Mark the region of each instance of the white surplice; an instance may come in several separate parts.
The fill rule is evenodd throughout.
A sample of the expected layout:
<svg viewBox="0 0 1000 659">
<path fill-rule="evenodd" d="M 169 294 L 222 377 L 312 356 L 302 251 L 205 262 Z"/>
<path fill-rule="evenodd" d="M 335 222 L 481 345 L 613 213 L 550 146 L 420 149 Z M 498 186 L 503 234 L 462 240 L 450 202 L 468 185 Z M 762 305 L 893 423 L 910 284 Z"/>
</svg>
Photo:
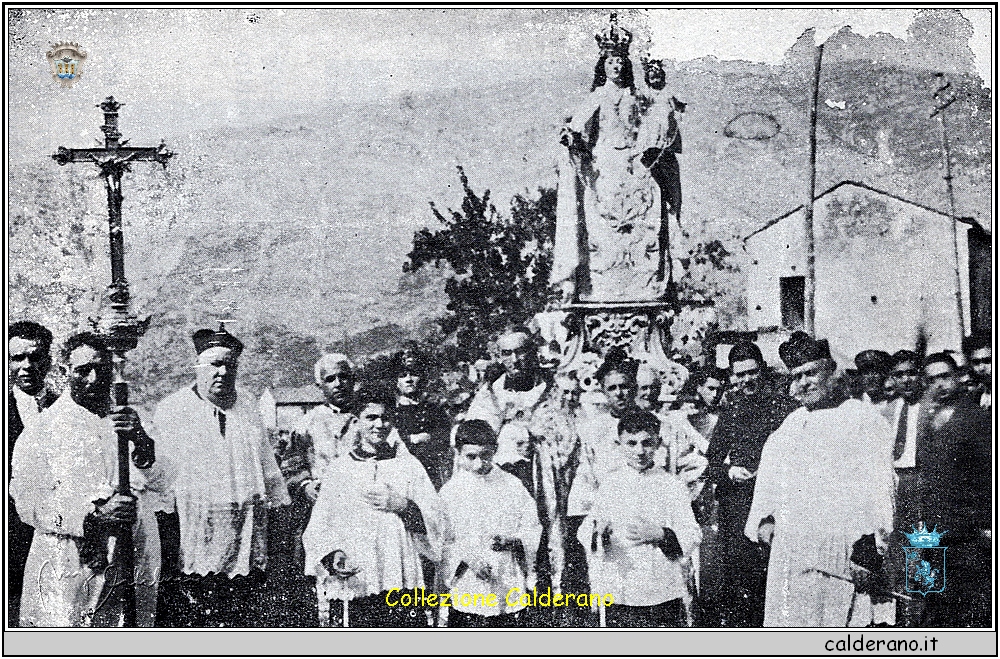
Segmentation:
<svg viewBox="0 0 1000 659">
<path fill-rule="evenodd" d="M 767 579 L 764 625 L 805 627 L 846 626 L 854 599 L 852 620 L 871 621 L 870 598 L 854 594 L 854 585 L 816 573 L 818 569 L 849 578 L 852 544 L 869 533 L 884 537 L 893 525 L 894 474 L 888 424 L 874 407 L 852 398 L 836 408 L 809 411 L 804 408 L 796 409 L 770 437 L 763 450 L 752 503 L 745 530 L 746 536 L 756 542 L 759 523 L 773 515 L 775 526 Z"/>
<path fill-rule="evenodd" d="M 329 404 L 324 404 L 311 409 L 298 423 L 294 431 L 307 445 L 307 458 L 310 469 L 310 474 L 313 479 L 319 479 L 322 472 L 332 461 L 350 451 L 356 438 L 356 417 L 348 412 L 336 410 Z"/>
<path fill-rule="evenodd" d="M 667 455 L 668 470 L 678 475 L 688 486 L 692 500 L 697 499 L 705 483 L 700 480 L 708 466 L 707 453 L 709 441 L 696 430 L 689 418 L 691 412 L 687 410 L 673 410 L 658 415 L 662 422 L 660 435 Z"/>
<path fill-rule="evenodd" d="M 79 548 L 84 539 L 84 518 L 96 509 L 94 502 L 111 496 L 117 483 L 117 437 L 110 418 L 101 418 L 75 403 L 68 392 L 36 417 L 15 443 L 10 491 L 22 521 L 36 528 L 25 571 L 20 620 L 22 626 L 43 627 L 120 626 L 120 600 L 104 591 L 104 567 L 93 569 L 82 563 Z M 138 522 L 133 528 L 138 625 L 153 626 L 160 559 L 159 537 L 154 512 L 163 509 L 163 493 L 167 488 L 161 459 L 144 471 L 133 467 L 130 474 L 133 493 L 138 498 Z M 94 551 L 109 557 L 109 546 L 103 544 Z"/>
<path fill-rule="evenodd" d="M 587 552 L 591 592 L 612 594 L 616 605 L 649 606 L 688 596 L 684 564 L 701 542 L 701 530 L 694 517 L 687 488 L 681 480 L 659 467 L 654 466 L 642 472 L 624 464 L 604 474 L 595 496 L 591 510 L 579 528 L 578 538 Z M 626 539 L 627 525 L 638 522 L 640 517 L 673 531 L 683 554 L 681 558 L 669 559 L 658 544 L 633 542 Z M 601 530 L 610 522 L 611 533 L 608 547 L 604 546 Z M 595 548 L 594 529 L 598 530 Z"/>
<path fill-rule="evenodd" d="M 488 616 L 512 613 L 525 607 L 519 603 L 508 605 L 505 598 L 512 587 L 528 593 L 534 585 L 534 565 L 542 530 L 534 501 L 519 479 L 495 466 L 489 473 L 483 476 L 460 469 L 442 488 L 440 494 L 447 521 L 443 558 L 445 585 L 458 597 L 465 593 L 472 595 L 494 593 L 497 597 L 498 606 L 464 605 L 456 599 L 452 606 L 458 610 Z M 520 539 L 524 550 L 524 566 L 520 565 L 512 551 L 492 551 L 493 539 L 496 535 Z M 491 576 L 487 581 L 477 577 L 475 567 L 480 561 L 490 565 Z M 466 568 L 461 576 L 456 578 L 456 571 L 464 561 Z"/>
<path fill-rule="evenodd" d="M 221 410 L 202 398 L 189 386 L 167 397 L 158 406 L 154 417 L 157 451 L 169 460 L 173 470 L 173 496 L 180 522 L 181 566 L 185 574 L 207 575 L 211 574 L 248 575 L 252 568 L 264 569 L 267 561 L 267 508 L 290 504 L 290 497 L 254 402 L 240 393 L 231 409 Z M 220 431 L 219 413 L 225 414 L 225 436 Z"/>
<path fill-rule="evenodd" d="M 383 592 L 393 588 L 409 589 L 424 586 L 420 555 L 434 562 L 440 561 L 442 523 L 440 500 L 422 464 L 407 451 L 395 430 L 389 439 L 396 451 L 395 457 L 380 460 L 359 458 L 352 452 L 335 459 L 321 476 L 323 485 L 302 538 L 306 554 L 304 574 L 317 576 L 317 592 L 321 600 L 349 600 Z M 399 514 L 375 510 L 363 497 L 368 490 L 388 488 L 417 504 L 423 518 L 426 534 L 407 531 Z M 349 564 L 360 568 L 356 575 L 345 579 L 330 575 L 321 563 L 322 559 L 335 550 L 344 551 Z"/>
<path fill-rule="evenodd" d="M 548 385 L 543 381 L 528 391 L 516 391 L 505 388 L 507 374 L 502 374 L 495 382 L 486 384 L 479 389 L 465 414 L 465 421 L 478 419 L 487 421 L 497 434 L 498 444 L 495 460 L 497 464 L 513 463 L 521 459 L 515 447 L 518 440 L 527 436 L 533 413 L 542 401 Z"/>
</svg>

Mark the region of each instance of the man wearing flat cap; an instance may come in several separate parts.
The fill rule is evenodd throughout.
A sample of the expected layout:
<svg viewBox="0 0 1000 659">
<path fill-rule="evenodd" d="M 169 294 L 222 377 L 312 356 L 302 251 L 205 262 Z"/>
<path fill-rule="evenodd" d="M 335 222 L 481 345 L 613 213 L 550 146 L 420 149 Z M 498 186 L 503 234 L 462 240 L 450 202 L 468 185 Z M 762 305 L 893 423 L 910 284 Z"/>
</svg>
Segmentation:
<svg viewBox="0 0 1000 659">
<path fill-rule="evenodd" d="M 886 352 L 879 350 L 865 350 L 858 353 L 854 360 L 857 371 L 858 385 L 861 400 L 875 406 L 879 411 L 883 411 L 887 403 L 886 385 L 892 366 L 892 357 Z"/>
<path fill-rule="evenodd" d="M 789 415 L 764 446 L 745 534 L 749 539 L 771 545 L 765 603 L 764 626 L 784 627 L 865 626 L 874 620 L 870 593 L 885 594 L 880 579 L 887 538 L 892 527 L 894 478 L 887 422 L 872 406 L 844 396 L 835 378 L 837 364 L 831 359 L 828 343 L 798 332 L 779 347 L 779 354 L 792 376 L 790 394 L 803 405 Z M 828 576 L 847 577 L 847 581 Z"/>
<path fill-rule="evenodd" d="M 286 487 L 253 399 L 236 390 L 237 367 L 243 344 L 221 326 L 218 330 L 202 329 L 192 335 L 196 353 L 195 382 L 163 400 L 156 409 L 154 423 L 157 433 L 157 448 L 176 469 L 173 494 L 179 529 L 179 547 L 174 547 L 175 556 L 164 556 L 165 571 L 180 586 L 167 603 L 169 624 L 188 627 L 242 627 L 254 625 L 254 602 L 267 562 L 267 531 L 268 509 L 291 503 Z"/>
</svg>

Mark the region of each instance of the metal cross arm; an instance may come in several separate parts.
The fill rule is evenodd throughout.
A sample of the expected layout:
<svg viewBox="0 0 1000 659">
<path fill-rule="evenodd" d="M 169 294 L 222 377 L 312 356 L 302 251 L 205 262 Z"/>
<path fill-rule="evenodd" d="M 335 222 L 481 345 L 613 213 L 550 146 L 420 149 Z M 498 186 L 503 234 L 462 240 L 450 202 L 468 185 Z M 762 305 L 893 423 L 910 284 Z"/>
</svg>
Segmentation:
<svg viewBox="0 0 1000 659">
<path fill-rule="evenodd" d="M 105 136 L 105 144 L 104 148 L 72 149 L 59 147 L 57 153 L 52 156 L 58 164 L 63 165 L 73 162 L 95 162 L 104 169 L 113 162 L 125 165 L 132 161 L 147 161 L 158 162 L 165 167 L 173 154 L 162 141 L 158 147 L 136 147 L 128 146 L 128 141 L 121 142 L 122 135 L 119 130 L 118 121 L 119 109 L 125 105 L 118 102 L 110 96 L 97 106 L 104 112 L 105 122 L 101 129 Z"/>
<path fill-rule="evenodd" d="M 134 161 L 147 161 L 158 162 L 165 167 L 170 159 L 174 154 L 162 143 L 156 147 L 131 147 L 123 145 L 113 149 L 104 148 L 70 149 L 60 146 L 57 152 L 51 156 L 59 165 L 64 165 L 74 162 L 93 162 L 101 166 L 112 161 L 117 161 L 123 164 Z"/>
</svg>

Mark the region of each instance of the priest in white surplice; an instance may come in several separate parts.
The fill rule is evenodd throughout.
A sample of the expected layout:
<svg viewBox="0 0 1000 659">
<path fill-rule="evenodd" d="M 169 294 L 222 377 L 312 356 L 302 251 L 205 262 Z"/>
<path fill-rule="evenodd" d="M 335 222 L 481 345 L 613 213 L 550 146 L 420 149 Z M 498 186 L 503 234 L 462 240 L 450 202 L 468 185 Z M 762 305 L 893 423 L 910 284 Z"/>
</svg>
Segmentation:
<svg viewBox="0 0 1000 659">
<path fill-rule="evenodd" d="M 267 561 L 267 531 L 268 509 L 290 504 L 290 498 L 254 401 L 236 389 L 237 366 L 244 345 L 223 328 L 198 330 L 192 337 L 197 354 L 196 381 L 161 401 L 154 416 L 157 445 L 175 471 L 173 490 L 180 536 L 175 565 L 165 565 L 165 570 L 181 592 L 170 592 L 167 626 L 219 627 L 248 626 L 260 623 L 255 608 Z"/>
<path fill-rule="evenodd" d="M 305 574 L 317 577 L 320 625 L 341 624 L 358 627 L 416 627 L 428 625 L 424 611 L 416 607 L 389 606 L 386 599 L 392 589 L 408 590 L 425 586 L 420 556 L 436 563 L 440 561 L 441 539 L 440 503 L 434 487 L 421 463 L 409 453 L 390 423 L 394 399 L 377 392 L 362 392 L 356 396 L 358 421 L 353 450 L 333 460 L 321 476 L 319 494 L 303 537 L 305 552 Z"/>
<path fill-rule="evenodd" d="M 778 350 L 792 374 L 791 394 L 804 406 L 791 413 L 765 444 L 745 533 L 752 540 L 772 544 L 766 590 L 764 626 L 805 627 L 865 625 L 872 621 L 871 600 L 867 592 L 877 591 L 888 534 L 892 527 L 894 478 L 887 423 L 873 406 L 839 395 L 835 380 L 836 365 L 831 359 L 826 341 L 818 341 L 798 332 Z M 854 579 L 854 584 L 828 575 Z"/>
<path fill-rule="evenodd" d="M 20 613 L 21 626 L 42 627 L 121 626 L 121 597 L 113 584 L 136 577 L 137 621 L 140 626 L 154 626 L 160 549 L 154 513 L 160 506 L 165 485 L 159 464 L 154 464 L 154 448 L 132 409 L 109 409 L 109 395 L 112 378 L 111 355 L 103 339 L 87 332 L 71 336 L 62 350 L 68 376 L 68 390 L 52 406 L 40 413 L 19 438 L 14 449 L 10 490 L 20 518 L 35 529 L 26 567 Z M 111 535 L 124 524 L 132 523 L 135 543 L 135 575 L 111 577 L 106 571 L 113 560 Z M 131 497 L 113 493 L 117 482 L 117 427 L 135 436 L 133 461 Z"/>
<path fill-rule="evenodd" d="M 515 328 L 505 332 L 497 341 L 497 350 L 505 372 L 494 381 L 484 383 L 474 397 L 465 415 L 466 420 L 481 419 L 487 421 L 497 434 L 499 446 L 495 459 L 498 465 L 515 465 L 525 460 L 516 448 L 519 441 L 526 441 L 533 414 L 545 397 L 549 386 L 538 364 L 537 354 L 529 329 Z M 524 463 L 522 471 L 531 473 L 530 466 Z M 526 477 L 521 480 L 531 480 Z"/>
</svg>

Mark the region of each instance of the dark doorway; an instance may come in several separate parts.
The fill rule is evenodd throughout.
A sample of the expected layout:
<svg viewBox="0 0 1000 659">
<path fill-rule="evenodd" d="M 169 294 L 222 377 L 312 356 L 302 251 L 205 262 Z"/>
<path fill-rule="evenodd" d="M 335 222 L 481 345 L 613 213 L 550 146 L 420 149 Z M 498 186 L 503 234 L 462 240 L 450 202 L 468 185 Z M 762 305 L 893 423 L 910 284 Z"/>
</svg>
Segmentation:
<svg viewBox="0 0 1000 659">
<path fill-rule="evenodd" d="M 781 314 L 783 328 L 791 330 L 802 329 L 804 325 L 805 303 L 805 276 L 796 276 L 780 278 Z"/>
</svg>

